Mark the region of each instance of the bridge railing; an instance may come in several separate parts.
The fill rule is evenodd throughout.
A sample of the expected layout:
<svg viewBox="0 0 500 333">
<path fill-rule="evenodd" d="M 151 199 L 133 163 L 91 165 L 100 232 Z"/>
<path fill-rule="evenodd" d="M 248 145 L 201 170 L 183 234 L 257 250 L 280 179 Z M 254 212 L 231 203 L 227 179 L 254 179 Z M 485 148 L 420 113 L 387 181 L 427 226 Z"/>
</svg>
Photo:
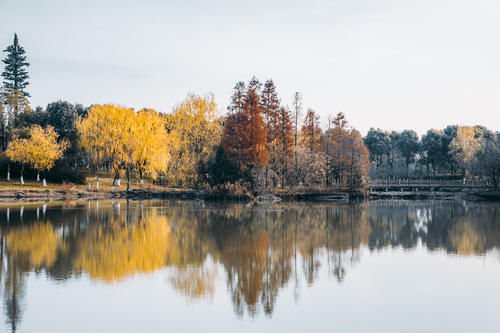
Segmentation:
<svg viewBox="0 0 500 333">
<path fill-rule="evenodd" d="M 423 179 L 419 180 L 411 179 L 375 179 L 370 181 L 370 186 L 437 186 L 454 186 L 458 187 L 463 186 L 477 186 L 479 187 L 490 186 L 489 182 L 482 180 L 444 180 L 439 180 Z"/>
</svg>

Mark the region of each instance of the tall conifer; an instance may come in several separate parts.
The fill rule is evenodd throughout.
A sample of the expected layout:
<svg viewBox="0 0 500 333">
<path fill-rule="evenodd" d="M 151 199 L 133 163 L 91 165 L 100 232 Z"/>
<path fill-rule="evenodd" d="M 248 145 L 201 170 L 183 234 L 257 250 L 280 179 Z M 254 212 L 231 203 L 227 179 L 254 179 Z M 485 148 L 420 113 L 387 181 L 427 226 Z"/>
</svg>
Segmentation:
<svg viewBox="0 0 500 333">
<path fill-rule="evenodd" d="M 22 92 L 25 97 L 31 97 L 24 89 L 29 85 L 29 76 L 26 68 L 30 65 L 26 60 L 25 49 L 19 45 L 17 34 L 14 34 L 14 42 L 4 50 L 7 54 L 6 58 L 3 61 L 5 68 L 2 73 L 4 90 L 5 96 L 15 90 Z"/>
</svg>

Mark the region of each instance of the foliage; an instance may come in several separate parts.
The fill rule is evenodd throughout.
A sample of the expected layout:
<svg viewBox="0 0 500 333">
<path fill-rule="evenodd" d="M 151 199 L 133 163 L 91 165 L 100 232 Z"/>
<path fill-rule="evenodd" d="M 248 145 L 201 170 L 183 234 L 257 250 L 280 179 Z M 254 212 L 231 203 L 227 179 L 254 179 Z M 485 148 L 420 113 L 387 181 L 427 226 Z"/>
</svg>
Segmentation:
<svg viewBox="0 0 500 333">
<path fill-rule="evenodd" d="M 87 159 L 93 166 L 96 172 L 99 166 L 105 163 L 109 164 L 112 170 L 117 174 L 123 166 L 132 164 L 132 133 L 134 117 L 134 110 L 125 107 L 108 104 L 109 105 L 94 105 L 90 108 L 86 117 L 79 120 L 76 125 L 81 141 L 82 148 L 87 152 Z"/>
<path fill-rule="evenodd" d="M 450 146 L 450 152 L 453 157 L 458 164 L 466 171 L 470 171 L 473 166 L 474 159 L 477 152 L 481 149 L 482 142 L 480 138 L 476 137 L 476 133 L 473 127 L 467 126 L 458 127 L 456 137 L 451 141 Z"/>
<path fill-rule="evenodd" d="M 44 129 L 38 125 L 34 125 L 29 128 L 29 138 L 16 138 L 10 142 L 6 152 L 7 157 L 14 162 L 18 162 L 22 164 L 28 164 L 37 171 L 46 171 L 51 169 L 54 165 L 56 160 L 60 159 L 64 151 L 68 145 L 68 141 L 57 142 L 58 135 L 50 125 Z"/>
<path fill-rule="evenodd" d="M 30 64 L 27 62 L 24 48 L 19 45 L 17 34 L 14 34 L 14 39 L 12 45 L 9 45 L 3 52 L 7 53 L 7 55 L 3 62 L 5 66 L 4 70 L 1 75 L 4 79 L 3 84 L 7 94 L 13 91 L 20 91 L 24 96 L 28 97 L 30 96 L 25 90 L 29 82 L 28 83 L 29 76 L 26 69 Z"/>
<path fill-rule="evenodd" d="M 171 115 L 167 116 L 168 129 L 171 136 L 171 146 L 170 155 L 171 157 L 166 176 L 172 184 L 181 185 L 197 185 L 205 177 L 198 175 L 198 171 L 213 158 L 217 147 L 220 143 L 222 132 L 222 125 L 220 120 L 216 103 L 212 94 L 203 97 L 191 94 L 176 107 Z"/>
<path fill-rule="evenodd" d="M 132 160 L 134 165 L 138 170 L 142 181 L 144 172 L 151 174 L 155 178 L 158 173 L 166 173 L 169 160 L 169 136 L 166 129 L 163 117 L 157 112 L 151 109 L 142 109 L 136 115 L 134 123 L 132 139 Z"/>
</svg>

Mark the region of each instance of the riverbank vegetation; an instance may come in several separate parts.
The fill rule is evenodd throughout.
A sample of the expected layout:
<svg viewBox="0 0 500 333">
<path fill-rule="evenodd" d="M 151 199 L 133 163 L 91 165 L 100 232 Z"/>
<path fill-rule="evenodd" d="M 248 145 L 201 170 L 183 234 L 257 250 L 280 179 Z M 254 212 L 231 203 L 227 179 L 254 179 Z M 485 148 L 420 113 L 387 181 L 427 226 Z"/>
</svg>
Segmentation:
<svg viewBox="0 0 500 333">
<path fill-rule="evenodd" d="M 146 108 L 137 110 L 116 104 L 82 106 L 64 101 L 58 101 L 33 109 L 29 102 L 27 62 L 25 52 L 15 35 L 13 43 L 5 49 L 5 54 L 0 109 L 0 173 L 9 181 L 18 176 L 22 185 L 25 177 L 40 180 L 40 173 L 51 182 L 85 184 L 94 179 L 92 186 L 99 190 L 101 175 L 113 178 L 112 186 L 121 186 L 120 178 L 125 177 L 127 191 L 132 186 L 143 186 L 145 179 L 158 185 L 206 189 L 213 192 L 230 192 L 235 189 L 283 191 L 292 188 L 334 188 L 364 189 L 369 183 L 369 178 L 424 177 L 468 177 L 485 180 L 498 187 L 500 171 L 500 135 L 483 127 L 450 126 L 443 130 L 429 130 L 421 139 L 414 131 L 390 132 L 372 128 L 364 138 L 348 121 L 344 112 L 329 116 L 325 126 L 315 110 L 304 107 L 301 93 L 295 93 L 290 108 L 283 103 L 272 80 L 261 82 L 254 77 L 249 82 L 236 82 L 227 112 L 223 113 L 217 105 L 213 94 L 200 95 L 190 94 L 168 113 Z"/>
</svg>

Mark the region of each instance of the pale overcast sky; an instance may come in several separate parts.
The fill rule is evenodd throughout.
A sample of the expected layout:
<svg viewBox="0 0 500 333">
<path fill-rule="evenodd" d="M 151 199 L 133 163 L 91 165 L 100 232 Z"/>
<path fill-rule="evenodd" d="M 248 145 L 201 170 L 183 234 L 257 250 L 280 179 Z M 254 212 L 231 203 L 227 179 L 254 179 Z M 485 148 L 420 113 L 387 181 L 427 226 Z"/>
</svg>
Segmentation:
<svg viewBox="0 0 500 333">
<path fill-rule="evenodd" d="M 247 1 L 199 0 L 193 1 L 127 0 L 0 0 L 0 46 L 3 50 L 11 41 L 16 31 L 31 61 L 29 90 L 34 107 L 61 99 L 88 105 L 95 103 L 115 103 L 137 108 L 148 106 L 167 113 L 190 92 L 201 94 L 213 92 L 220 107 L 225 110 L 234 84 L 240 80 L 248 80 L 254 75 L 263 81 L 272 77 L 284 104 L 290 104 L 294 91 L 303 93 L 304 105 L 317 111 L 325 123 L 327 115 L 343 111 L 352 125 L 364 133 L 371 127 L 400 130 L 411 127 L 421 134 L 429 128 L 442 128 L 449 124 L 481 124 L 496 130 L 500 130 L 500 0 L 368 0 Z"/>
</svg>

